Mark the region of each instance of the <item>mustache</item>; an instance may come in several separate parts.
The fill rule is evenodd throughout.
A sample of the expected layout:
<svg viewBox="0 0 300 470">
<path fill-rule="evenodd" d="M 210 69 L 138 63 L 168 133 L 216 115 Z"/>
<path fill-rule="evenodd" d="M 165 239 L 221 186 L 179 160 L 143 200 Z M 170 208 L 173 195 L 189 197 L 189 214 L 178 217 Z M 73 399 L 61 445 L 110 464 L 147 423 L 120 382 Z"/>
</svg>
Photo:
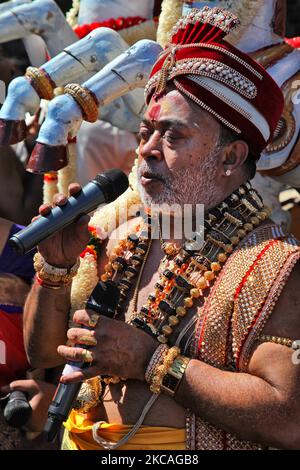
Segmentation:
<svg viewBox="0 0 300 470">
<path fill-rule="evenodd" d="M 146 177 L 154 178 L 160 180 L 165 183 L 167 182 L 167 179 L 163 177 L 162 172 L 159 172 L 159 171 L 152 168 L 149 165 L 145 164 L 141 164 L 138 168 L 138 176 L 139 180 L 142 176 L 148 176 Z"/>
</svg>

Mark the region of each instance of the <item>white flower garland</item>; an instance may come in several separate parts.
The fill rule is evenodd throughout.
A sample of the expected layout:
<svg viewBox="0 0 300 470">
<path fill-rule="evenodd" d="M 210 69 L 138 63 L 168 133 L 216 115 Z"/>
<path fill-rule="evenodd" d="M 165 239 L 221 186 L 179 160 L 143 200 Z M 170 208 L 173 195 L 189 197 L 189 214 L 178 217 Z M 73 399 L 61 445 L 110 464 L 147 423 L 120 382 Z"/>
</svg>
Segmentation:
<svg viewBox="0 0 300 470">
<path fill-rule="evenodd" d="M 116 228 L 130 218 L 134 216 L 135 212 L 141 208 L 141 202 L 137 187 L 137 158 L 129 176 L 129 182 L 130 186 L 127 191 L 112 203 L 96 211 L 90 222 L 90 226 L 96 229 L 97 235 L 102 239 L 106 239 L 112 232 Z M 72 324 L 72 319 L 73 315 L 76 310 L 84 308 L 87 301 L 98 281 L 98 277 L 97 260 L 93 254 L 86 252 L 84 256 L 80 261 L 80 266 L 77 274 L 73 280 L 71 295 L 71 301 L 70 324 Z"/>
<path fill-rule="evenodd" d="M 69 23 L 72 28 L 74 28 L 77 24 L 77 17 L 79 12 L 80 6 L 80 0 L 73 0 L 72 6 L 70 10 L 67 12 L 66 17 L 67 22 Z"/>
<path fill-rule="evenodd" d="M 68 143 L 66 148 L 68 156 L 68 165 L 60 170 L 59 169 L 58 176 L 58 191 L 63 194 L 68 195 L 68 185 L 76 181 L 77 181 L 77 143 L 75 142 Z"/>
<path fill-rule="evenodd" d="M 158 28 L 157 35 L 157 41 L 163 48 L 169 41 L 169 34 L 172 29 L 176 23 L 182 15 L 183 0 L 164 0 L 162 4 L 162 10 L 160 15 Z"/>
<path fill-rule="evenodd" d="M 139 25 L 129 27 L 125 29 L 119 31 L 120 36 L 124 39 L 126 43 L 130 46 L 134 44 L 138 41 L 144 39 L 152 40 L 156 40 L 157 30 L 157 23 L 152 19 L 144 22 Z"/>
<path fill-rule="evenodd" d="M 73 280 L 71 294 L 70 326 L 72 326 L 73 315 L 76 311 L 84 308 L 87 301 L 98 281 L 97 262 L 94 256 L 90 253 L 86 253 L 84 257 L 80 259 L 80 265 L 78 273 Z"/>
<path fill-rule="evenodd" d="M 90 225 L 96 228 L 101 227 L 102 230 L 108 238 L 114 229 L 115 229 L 130 218 L 134 216 L 134 212 L 138 211 L 141 205 L 140 197 L 137 188 L 137 160 L 136 160 L 129 176 L 129 187 L 125 193 L 124 193 L 115 201 L 96 211 L 91 220 Z"/>
<path fill-rule="evenodd" d="M 58 181 L 53 174 L 53 178 L 49 178 L 50 175 L 45 174 L 47 175 L 44 175 L 43 192 L 43 203 L 46 204 L 50 204 L 52 205 L 54 195 L 58 192 L 58 184 L 57 186 Z"/>
</svg>

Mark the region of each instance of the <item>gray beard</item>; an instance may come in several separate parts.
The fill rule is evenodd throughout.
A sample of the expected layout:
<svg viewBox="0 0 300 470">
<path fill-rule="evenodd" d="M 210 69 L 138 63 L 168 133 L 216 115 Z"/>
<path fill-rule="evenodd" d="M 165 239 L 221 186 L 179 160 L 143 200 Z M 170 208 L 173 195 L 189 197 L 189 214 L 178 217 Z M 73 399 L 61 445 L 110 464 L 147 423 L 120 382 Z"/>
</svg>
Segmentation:
<svg viewBox="0 0 300 470">
<path fill-rule="evenodd" d="M 194 206 L 201 204 L 205 206 L 205 211 L 213 207 L 221 201 L 222 197 L 221 192 L 216 183 L 217 168 L 216 161 L 216 156 L 221 147 L 217 146 L 205 159 L 198 168 L 182 168 L 166 176 L 162 175 L 164 179 L 163 189 L 158 193 L 150 196 L 140 183 L 140 179 L 142 172 L 147 171 L 154 173 L 153 169 L 144 159 L 138 169 L 138 188 L 141 199 L 144 206 L 149 207 L 154 204 L 157 205 L 169 205 L 167 206 L 178 205 L 183 209 L 185 205 L 190 204 Z"/>
</svg>

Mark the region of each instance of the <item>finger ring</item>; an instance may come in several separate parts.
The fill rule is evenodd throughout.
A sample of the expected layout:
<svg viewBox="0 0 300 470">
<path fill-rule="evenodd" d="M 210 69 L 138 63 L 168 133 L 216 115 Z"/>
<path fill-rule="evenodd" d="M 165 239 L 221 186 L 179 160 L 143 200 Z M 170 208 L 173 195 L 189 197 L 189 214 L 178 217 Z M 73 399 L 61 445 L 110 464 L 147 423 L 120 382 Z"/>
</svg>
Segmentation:
<svg viewBox="0 0 300 470">
<path fill-rule="evenodd" d="M 93 328 L 96 327 L 100 319 L 100 315 L 95 313 L 94 313 L 90 315 L 89 320 L 89 326 Z"/>
<path fill-rule="evenodd" d="M 86 362 L 92 362 L 94 359 L 93 355 L 90 351 L 86 350 L 83 350 L 82 355 L 83 361 Z"/>
<path fill-rule="evenodd" d="M 86 345 L 89 346 L 96 346 L 97 344 L 97 339 L 92 336 L 82 335 L 79 339 L 81 343 Z"/>
</svg>

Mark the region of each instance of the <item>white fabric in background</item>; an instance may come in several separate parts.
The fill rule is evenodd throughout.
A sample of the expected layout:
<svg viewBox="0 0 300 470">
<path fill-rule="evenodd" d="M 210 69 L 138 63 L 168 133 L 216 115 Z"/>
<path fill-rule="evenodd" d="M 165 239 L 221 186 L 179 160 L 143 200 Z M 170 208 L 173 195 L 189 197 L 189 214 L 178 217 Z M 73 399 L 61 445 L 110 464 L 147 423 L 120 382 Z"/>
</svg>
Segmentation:
<svg viewBox="0 0 300 470">
<path fill-rule="evenodd" d="M 89 24 L 93 22 L 102 21 L 110 18 L 127 17 L 138 16 L 149 19 L 153 17 L 154 0 L 81 0 L 80 5 L 80 9 L 78 19 L 78 24 Z"/>
<path fill-rule="evenodd" d="M 135 151 L 138 145 L 135 135 L 127 131 L 121 130 L 113 126 L 109 123 L 100 120 L 94 123 L 83 122 L 77 137 L 78 171 L 78 181 L 83 185 L 95 177 L 99 173 L 112 168 L 117 168 L 123 170 L 126 174 L 130 173 L 134 160 L 136 156 Z"/>
</svg>

